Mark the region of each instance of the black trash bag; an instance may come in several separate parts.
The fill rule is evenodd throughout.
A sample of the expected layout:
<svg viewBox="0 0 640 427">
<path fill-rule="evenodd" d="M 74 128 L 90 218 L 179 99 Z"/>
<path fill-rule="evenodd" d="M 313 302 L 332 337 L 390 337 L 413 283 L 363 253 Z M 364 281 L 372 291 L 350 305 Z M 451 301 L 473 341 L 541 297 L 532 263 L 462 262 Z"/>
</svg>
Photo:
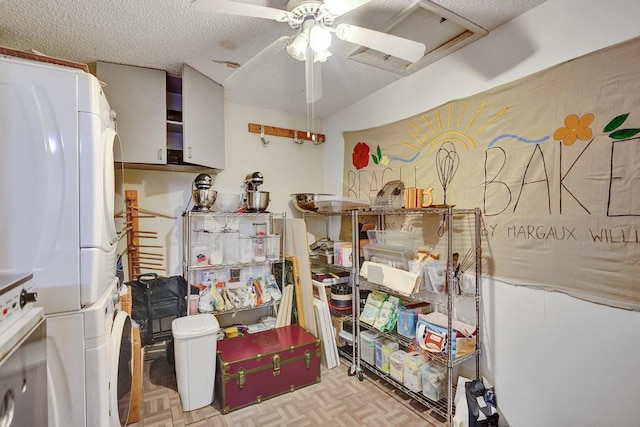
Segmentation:
<svg viewBox="0 0 640 427">
<path fill-rule="evenodd" d="M 499 416 L 495 404 L 495 395 L 492 388 L 487 389 L 481 379 L 476 379 L 465 383 L 465 392 L 469 415 L 469 427 L 498 427 L 498 422 Z"/>
<path fill-rule="evenodd" d="M 187 312 L 187 297 L 189 286 L 185 279 L 181 276 L 159 277 L 154 273 L 140 275 L 137 280 L 127 283 L 132 293 L 132 310 L 131 317 L 140 325 L 141 345 L 153 344 L 156 340 L 171 339 L 172 335 L 170 325 L 173 318 L 185 316 Z"/>
</svg>

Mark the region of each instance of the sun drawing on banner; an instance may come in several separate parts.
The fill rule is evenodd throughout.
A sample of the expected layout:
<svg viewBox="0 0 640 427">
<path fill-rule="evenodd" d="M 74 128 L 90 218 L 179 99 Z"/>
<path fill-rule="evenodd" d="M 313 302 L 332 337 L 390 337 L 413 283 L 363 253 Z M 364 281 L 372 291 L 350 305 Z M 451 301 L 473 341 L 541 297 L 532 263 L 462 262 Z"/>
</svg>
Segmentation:
<svg viewBox="0 0 640 427">
<path fill-rule="evenodd" d="M 401 141 L 402 145 L 417 152 L 412 158 L 399 160 L 410 162 L 415 160 L 422 151 L 426 150 L 433 152 L 446 142 L 459 145 L 466 150 L 475 149 L 476 145 L 475 140 L 492 124 L 507 112 L 510 107 L 505 107 L 491 117 L 485 122 L 478 121 L 487 104 L 486 100 L 475 113 L 471 114 L 467 122 L 465 115 L 467 108 L 467 100 L 461 106 L 460 111 L 456 114 L 453 103 L 434 112 L 435 116 L 430 120 L 427 114 L 423 115 L 422 119 L 426 128 L 424 130 L 414 122 L 410 123 L 412 128 L 409 132 L 412 137 L 411 142 Z"/>
<path fill-rule="evenodd" d="M 449 145 L 459 145 L 465 150 L 476 149 L 476 139 L 488 128 L 508 111 L 509 107 L 505 107 L 485 121 L 479 120 L 487 104 L 486 100 L 472 115 L 467 112 L 467 101 L 464 101 L 457 112 L 453 102 L 421 116 L 422 122 L 410 122 L 410 128 L 408 132 L 410 138 L 400 141 L 401 145 L 414 153 L 407 157 L 398 155 L 394 156 L 383 153 L 381 147 L 377 146 L 373 153 L 367 143 L 361 141 L 355 145 L 352 155 L 352 164 L 357 169 L 362 169 L 369 166 L 369 158 L 376 165 L 387 165 L 394 162 L 414 163 L 423 152 L 432 153 L 440 148 L 445 143 Z"/>
</svg>

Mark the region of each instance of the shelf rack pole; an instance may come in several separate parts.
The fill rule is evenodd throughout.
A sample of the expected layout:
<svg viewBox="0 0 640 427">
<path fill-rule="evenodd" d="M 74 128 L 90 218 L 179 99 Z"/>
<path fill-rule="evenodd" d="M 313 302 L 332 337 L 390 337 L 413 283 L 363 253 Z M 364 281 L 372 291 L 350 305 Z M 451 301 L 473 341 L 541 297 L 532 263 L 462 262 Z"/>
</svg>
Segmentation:
<svg viewBox="0 0 640 427">
<path fill-rule="evenodd" d="M 361 346 L 355 341 L 359 341 L 360 333 L 360 326 L 359 319 L 360 311 L 359 288 L 359 244 L 358 221 L 358 210 L 353 210 L 351 214 L 352 246 L 352 257 L 353 257 L 351 278 L 352 282 L 353 306 L 352 312 L 353 320 L 352 324 L 353 328 L 352 335 L 352 365 L 348 375 L 356 375 L 361 382 L 364 378 L 364 374 L 360 363 L 361 351 Z"/>
<path fill-rule="evenodd" d="M 476 379 L 480 379 L 480 358 L 481 340 L 480 309 L 480 278 L 482 254 L 480 225 L 481 217 L 481 213 L 480 208 L 475 208 L 474 212 L 475 226 L 475 303 L 476 325 Z"/>
<path fill-rule="evenodd" d="M 451 205 L 447 207 L 447 263 L 446 288 L 448 297 L 447 306 L 447 322 L 448 326 L 447 333 L 447 369 L 448 373 L 447 378 L 447 423 L 451 426 L 453 407 L 453 379 L 451 374 L 453 365 L 452 356 L 452 349 L 453 345 L 452 340 L 453 335 L 452 333 L 454 286 L 454 273 L 455 267 L 453 264 L 453 250 L 452 246 L 453 242 L 453 208 Z"/>
</svg>

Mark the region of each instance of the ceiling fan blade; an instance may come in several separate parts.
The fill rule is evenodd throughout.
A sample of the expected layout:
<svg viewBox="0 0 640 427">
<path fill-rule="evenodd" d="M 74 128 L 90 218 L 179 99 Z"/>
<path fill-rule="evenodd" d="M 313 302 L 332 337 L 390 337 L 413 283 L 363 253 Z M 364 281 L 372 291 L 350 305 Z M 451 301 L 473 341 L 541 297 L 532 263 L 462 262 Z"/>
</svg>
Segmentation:
<svg viewBox="0 0 640 427">
<path fill-rule="evenodd" d="M 422 58 L 426 49 L 424 44 L 400 37 L 368 29 L 347 24 L 340 24 L 335 28 L 336 36 L 340 39 L 376 50 L 413 63 Z"/>
<path fill-rule="evenodd" d="M 324 9 L 332 15 L 336 17 L 342 15 L 371 1 L 372 0 L 324 0 Z"/>
<path fill-rule="evenodd" d="M 235 81 L 237 81 L 245 75 L 255 69 L 261 64 L 273 57 L 288 45 L 291 39 L 289 36 L 284 36 L 279 38 L 257 54 L 225 79 L 225 83 L 231 84 Z"/>
<path fill-rule="evenodd" d="M 322 86 L 321 63 L 313 61 L 313 51 L 308 48 L 305 63 L 305 88 L 307 104 L 311 104 L 319 100 L 322 96 Z"/>
<path fill-rule="evenodd" d="M 228 14 L 262 18 L 275 20 L 281 22 L 288 22 L 291 12 L 274 8 L 227 0 L 192 0 L 191 4 L 194 9 L 212 12 Z"/>
</svg>

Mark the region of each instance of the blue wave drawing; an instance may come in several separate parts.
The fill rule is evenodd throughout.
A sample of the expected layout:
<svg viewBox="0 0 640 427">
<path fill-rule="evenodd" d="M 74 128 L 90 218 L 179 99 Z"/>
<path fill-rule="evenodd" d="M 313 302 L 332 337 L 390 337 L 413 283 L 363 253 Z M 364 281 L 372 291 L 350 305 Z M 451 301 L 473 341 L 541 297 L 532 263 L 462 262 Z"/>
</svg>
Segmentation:
<svg viewBox="0 0 640 427">
<path fill-rule="evenodd" d="M 544 142 L 550 138 L 550 136 L 549 135 L 536 140 L 532 140 L 517 136 L 518 135 L 510 134 L 505 134 L 494 138 L 488 145 L 488 148 L 491 148 L 492 145 L 502 139 L 511 138 L 511 139 L 515 139 L 518 141 L 529 144 L 538 144 Z"/>
<path fill-rule="evenodd" d="M 390 158 L 389 163 L 390 163 L 393 161 L 399 161 L 403 162 L 408 163 L 415 161 L 420 154 L 420 152 L 417 152 L 414 156 L 407 159 L 400 158 L 398 157 L 394 157 Z"/>
</svg>

